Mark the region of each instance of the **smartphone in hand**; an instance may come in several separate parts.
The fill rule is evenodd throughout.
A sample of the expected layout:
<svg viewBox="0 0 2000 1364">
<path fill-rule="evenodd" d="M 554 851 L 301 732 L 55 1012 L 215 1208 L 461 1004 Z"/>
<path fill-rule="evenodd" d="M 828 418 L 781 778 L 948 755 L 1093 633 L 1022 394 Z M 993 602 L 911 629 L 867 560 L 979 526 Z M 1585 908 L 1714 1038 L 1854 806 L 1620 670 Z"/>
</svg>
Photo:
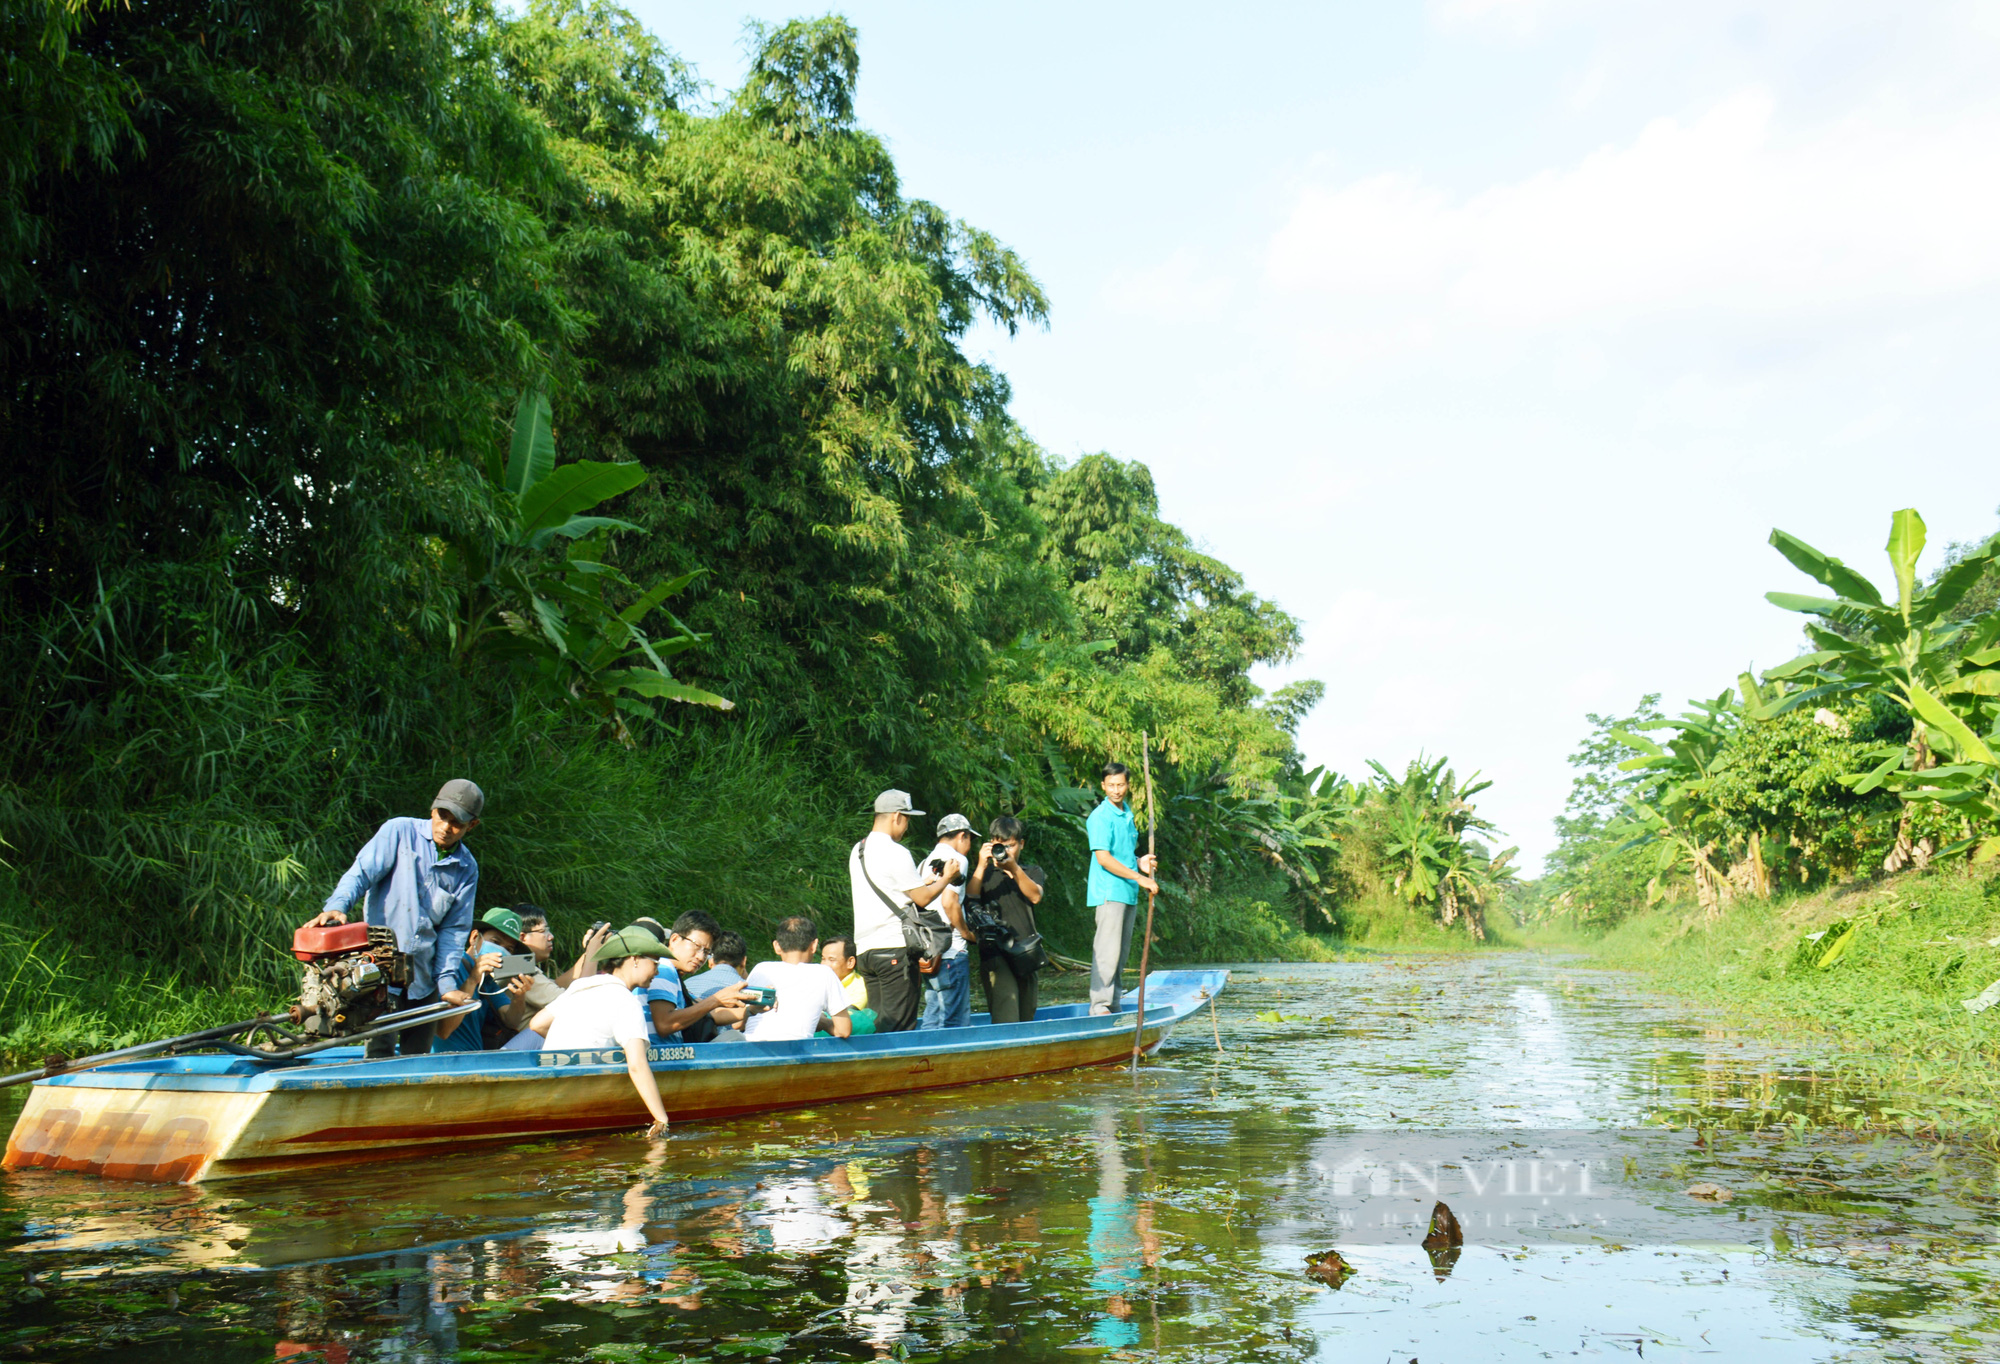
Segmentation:
<svg viewBox="0 0 2000 1364">
<path fill-rule="evenodd" d="M 489 981 L 496 984 L 507 982 L 519 977 L 534 974 L 538 967 L 537 959 L 531 954 L 503 953 L 501 962 L 488 976 Z"/>
</svg>

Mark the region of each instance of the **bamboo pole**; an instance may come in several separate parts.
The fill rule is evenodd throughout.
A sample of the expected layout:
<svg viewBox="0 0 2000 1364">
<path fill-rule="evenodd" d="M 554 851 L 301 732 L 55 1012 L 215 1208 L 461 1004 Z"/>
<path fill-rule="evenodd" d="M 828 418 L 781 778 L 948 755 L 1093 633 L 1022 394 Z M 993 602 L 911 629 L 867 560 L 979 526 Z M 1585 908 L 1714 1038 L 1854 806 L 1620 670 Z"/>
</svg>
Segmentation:
<svg viewBox="0 0 2000 1364">
<path fill-rule="evenodd" d="M 1145 988 L 1153 923 L 1156 892 L 1149 890 L 1137 998 L 1137 1013 L 1131 1064 L 1135 1071 L 1142 1049 L 1145 1002 Z M 1147 733 L 1142 730 L 1142 768 L 1145 782 L 1148 819 L 1148 854 L 1156 859 L 1156 839 L 1157 815 L 1150 773 L 1149 746 Z M 1153 876 L 1157 878 L 1157 860 Z"/>
</svg>

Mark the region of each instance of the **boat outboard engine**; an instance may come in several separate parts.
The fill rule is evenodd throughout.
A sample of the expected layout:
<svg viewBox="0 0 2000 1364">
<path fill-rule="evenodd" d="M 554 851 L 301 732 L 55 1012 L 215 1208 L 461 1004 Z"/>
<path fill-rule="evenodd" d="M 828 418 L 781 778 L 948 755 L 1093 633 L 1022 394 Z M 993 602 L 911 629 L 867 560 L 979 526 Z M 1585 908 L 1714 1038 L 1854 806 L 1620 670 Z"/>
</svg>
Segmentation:
<svg viewBox="0 0 2000 1364">
<path fill-rule="evenodd" d="M 293 1024 L 309 1036 L 324 1038 L 350 1035 L 366 1029 L 376 1018 L 390 1010 L 390 987 L 404 988 L 411 980 L 410 957 L 398 950 L 392 929 L 359 922 L 297 929 L 294 936 L 293 955 L 304 964 L 304 980 L 299 1002 L 288 1010 Z"/>
</svg>

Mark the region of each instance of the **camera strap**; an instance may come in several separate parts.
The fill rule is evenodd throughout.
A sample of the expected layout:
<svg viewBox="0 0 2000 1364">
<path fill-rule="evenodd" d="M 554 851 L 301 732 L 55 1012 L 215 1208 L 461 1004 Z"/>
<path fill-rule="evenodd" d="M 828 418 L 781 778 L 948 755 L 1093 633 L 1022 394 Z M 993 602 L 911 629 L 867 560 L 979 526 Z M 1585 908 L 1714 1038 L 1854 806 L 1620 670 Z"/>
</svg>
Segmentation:
<svg viewBox="0 0 2000 1364">
<path fill-rule="evenodd" d="M 951 929 L 940 919 L 935 926 L 922 920 L 922 911 L 913 906 L 899 905 L 875 880 L 866 863 L 865 839 L 855 845 L 853 854 L 869 887 L 890 911 L 904 930 L 907 946 L 917 950 L 920 956 L 933 957 L 942 955 L 950 945 Z"/>
</svg>

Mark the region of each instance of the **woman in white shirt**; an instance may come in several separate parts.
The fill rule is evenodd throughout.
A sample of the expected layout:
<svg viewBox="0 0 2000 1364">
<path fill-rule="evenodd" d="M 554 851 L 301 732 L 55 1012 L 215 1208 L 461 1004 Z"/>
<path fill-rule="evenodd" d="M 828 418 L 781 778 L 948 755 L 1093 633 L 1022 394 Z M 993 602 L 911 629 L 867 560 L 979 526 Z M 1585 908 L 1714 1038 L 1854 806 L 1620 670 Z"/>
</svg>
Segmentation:
<svg viewBox="0 0 2000 1364">
<path fill-rule="evenodd" d="M 631 1082 L 653 1118 L 648 1136 L 663 1135 L 669 1122 L 649 1063 L 647 1018 L 637 994 L 651 982 L 658 969 L 658 959 L 667 956 L 669 949 L 648 931 L 633 926 L 613 935 L 594 953 L 599 973 L 578 980 L 530 1021 L 528 1028 L 544 1037 L 543 1050 L 623 1048 Z"/>
<path fill-rule="evenodd" d="M 772 945 L 780 960 L 756 965 L 746 982 L 746 988 L 775 990 L 777 1001 L 766 1010 L 752 1014 L 745 1023 L 744 1036 L 750 1042 L 805 1040 L 812 1037 L 826 1018 L 834 1036 L 844 1038 L 852 1034 L 846 993 L 837 975 L 820 960 L 816 927 L 811 919 L 795 915 L 780 922 Z"/>
</svg>

